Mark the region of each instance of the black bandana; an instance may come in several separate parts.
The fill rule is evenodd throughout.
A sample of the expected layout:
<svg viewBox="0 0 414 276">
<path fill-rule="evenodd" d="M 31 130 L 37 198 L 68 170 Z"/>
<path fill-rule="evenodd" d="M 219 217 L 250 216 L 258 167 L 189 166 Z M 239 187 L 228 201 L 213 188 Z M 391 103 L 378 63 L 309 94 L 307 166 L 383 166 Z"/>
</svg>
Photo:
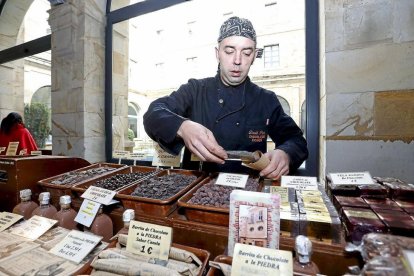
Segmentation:
<svg viewBox="0 0 414 276">
<path fill-rule="evenodd" d="M 252 40 L 256 43 L 256 33 L 251 22 L 247 19 L 236 17 L 232 17 L 228 19 L 221 25 L 220 32 L 218 42 L 220 42 L 224 39 L 231 36 L 242 36 L 248 38 Z"/>
</svg>

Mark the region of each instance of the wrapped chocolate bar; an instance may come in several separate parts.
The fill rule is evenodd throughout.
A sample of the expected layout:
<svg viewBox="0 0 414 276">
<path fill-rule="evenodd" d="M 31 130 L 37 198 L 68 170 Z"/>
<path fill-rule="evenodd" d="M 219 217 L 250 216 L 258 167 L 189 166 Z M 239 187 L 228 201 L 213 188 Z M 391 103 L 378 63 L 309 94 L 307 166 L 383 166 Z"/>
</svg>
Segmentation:
<svg viewBox="0 0 414 276">
<path fill-rule="evenodd" d="M 354 243 L 358 244 L 361 240 L 364 235 L 368 233 L 386 233 L 387 229 L 386 227 L 379 218 L 372 210 L 363 208 L 343 207 L 342 211 L 343 215 L 343 219 L 346 227 L 347 233 L 347 238 Z"/>
<path fill-rule="evenodd" d="M 410 275 L 403 263 L 401 258 L 391 257 L 386 257 L 378 256 L 368 261 L 363 267 L 361 275 L 371 275 L 392 276 L 396 275 L 401 276 L 408 276 Z"/>
<path fill-rule="evenodd" d="M 403 256 L 403 250 L 414 250 L 414 239 L 395 235 L 388 234 L 374 233 L 370 233 L 365 235 L 362 239 L 361 245 L 356 247 L 348 244 L 346 250 L 349 251 L 359 251 L 364 261 L 367 262 L 372 259 L 376 257 L 381 256 L 387 258 L 395 257 L 400 258 Z"/>
<path fill-rule="evenodd" d="M 341 224 L 338 213 L 326 193 L 322 190 L 318 191 L 297 191 L 297 195 L 300 217 L 300 234 L 313 237 L 322 240 L 331 240 L 335 243 L 340 241 L 341 235 Z"/>
</svg>

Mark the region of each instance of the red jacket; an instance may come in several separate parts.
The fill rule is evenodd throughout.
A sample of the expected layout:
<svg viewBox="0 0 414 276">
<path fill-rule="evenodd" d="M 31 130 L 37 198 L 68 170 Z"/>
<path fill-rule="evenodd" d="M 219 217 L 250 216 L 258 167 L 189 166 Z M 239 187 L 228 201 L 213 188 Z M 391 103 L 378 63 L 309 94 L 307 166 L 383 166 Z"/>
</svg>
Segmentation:
<svg viewBox="0 0 414 276">
<path fill-rule="evenodd" d="M 17 124 L 12 128 L 11 132 L 7 135 L 1 132 L 0 133 L 0 147 L 6 147 L 6 150 L 0 153 L 1 155 L 5 155 L 7 151 L 7 148 L 9 144 L 9 142 L 19 142 L 19 144 L 17 150 L 16 155 L 19 155 L 21 150 L 26 149 L 26 154 L 30 154 L 32 150 L 33 151 L 38 150 L 36 143 L 29 131 L 22 125 L 21 124 Z"/>
</svg>

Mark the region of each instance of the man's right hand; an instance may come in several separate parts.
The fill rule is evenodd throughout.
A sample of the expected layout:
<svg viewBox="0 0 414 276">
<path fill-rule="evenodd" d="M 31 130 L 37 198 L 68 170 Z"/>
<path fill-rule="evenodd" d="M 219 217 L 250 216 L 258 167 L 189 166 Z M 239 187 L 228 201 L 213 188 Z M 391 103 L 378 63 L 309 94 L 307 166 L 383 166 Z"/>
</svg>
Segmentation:
<svg viewBox="0 0 414 276">
<path fill-rule="evenodd" d="M 217 142 L 212 132 L 201 124 L 189 120 L 185 120 L 181 125 L 177 132 L 177 135 L 182 138 L 187 148 L 199 158 L 203 161 L 213 162 L 221 164 L 224 164 L 224 160 L 228 157 L 225 151 Z"/>
</svg>

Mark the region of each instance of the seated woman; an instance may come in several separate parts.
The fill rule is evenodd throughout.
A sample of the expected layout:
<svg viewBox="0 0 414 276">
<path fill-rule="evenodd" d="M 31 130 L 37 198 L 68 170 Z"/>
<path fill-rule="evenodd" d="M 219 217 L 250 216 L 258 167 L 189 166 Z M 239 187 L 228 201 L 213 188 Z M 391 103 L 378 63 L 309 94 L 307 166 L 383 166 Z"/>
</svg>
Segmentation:
<svg viewBox="0 0 414 276">
<path fill-rule="evenodd" d="M 2 120 L 0 128 L 0 148 L 5 146 L 6 150 L 0 153 L 4 155 L 7 151 L 10 142 L 19 142 L 16 153 L 16 155 L 29 154 L 33 151 L 38 150 L 36 143 L 29 131 L 25 126 L 22 119 L 21 115 L 15 112 L 11 112 Z"/>
</svg>

